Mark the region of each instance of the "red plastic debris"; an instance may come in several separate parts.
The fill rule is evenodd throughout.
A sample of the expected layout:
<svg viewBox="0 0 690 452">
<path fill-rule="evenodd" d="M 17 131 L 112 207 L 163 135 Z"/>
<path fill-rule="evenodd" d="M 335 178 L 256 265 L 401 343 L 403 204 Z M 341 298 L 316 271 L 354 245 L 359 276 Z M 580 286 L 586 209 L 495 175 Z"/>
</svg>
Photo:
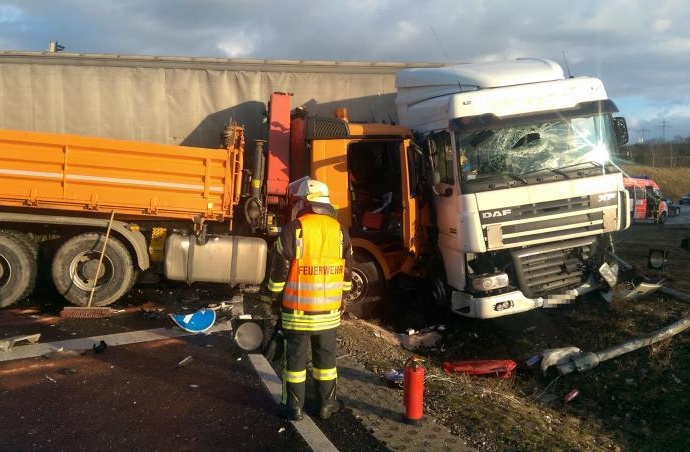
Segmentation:
<svg viewBox="0 0 690 452">
<path fill-rule="evenodd" d="M 576 389 L 574 389 L 569 392 L 563 397 L 564 402 L 567 403 L 575 399 L 579 395 L 579 391 Z"/>
<path fill-rule="evenodd" d="M 467 360 L 469 361 L 445 362 L 443 364 L 444 371 L 448 373 L 461 373 L 469 375 L 494 376 L 505 379 L 510 379 L 517 365 L 515 361 L 511 360 Z"/>
</svg>

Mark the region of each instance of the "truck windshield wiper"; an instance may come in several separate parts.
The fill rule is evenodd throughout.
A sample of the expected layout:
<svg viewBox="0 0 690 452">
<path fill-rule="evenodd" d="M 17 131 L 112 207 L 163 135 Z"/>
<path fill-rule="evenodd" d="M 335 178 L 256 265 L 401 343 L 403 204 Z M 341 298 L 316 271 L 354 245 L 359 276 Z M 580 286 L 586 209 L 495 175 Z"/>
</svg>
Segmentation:
<svg viewBox="0 0 690 452">
<path fill-rule="evenodd" d="M 529 183 L 526 178 L 525 178 L 520 175 L 513 173 L 502 173 L 507 176 L 508 176 L 514 180 L 518 181 L 525 185 L 529 185 Z"/>
<path fill-rule="evenodd" d="M 600 171 L 605 170 L 605 166 L 598 162 L 594 161 L 587 161 L 565 166 L 554 168 L 549 167 L 536 170 L 524 174 L 524 175 L 548 171 L 562 176 L 569 179 L 573 177 L 574 173 L 578 176 L 589 176 L 592 170 Z M 590 168 L 585 168 L 586 166 L 590 166 Z M 592 166 L 596 168 L 591 168 Z"/>
</svg>

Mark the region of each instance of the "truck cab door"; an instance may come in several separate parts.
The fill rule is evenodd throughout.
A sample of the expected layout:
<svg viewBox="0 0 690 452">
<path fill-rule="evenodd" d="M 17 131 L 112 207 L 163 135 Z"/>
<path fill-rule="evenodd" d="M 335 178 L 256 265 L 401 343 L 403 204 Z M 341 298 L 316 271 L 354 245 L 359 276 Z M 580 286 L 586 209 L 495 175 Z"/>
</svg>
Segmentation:
<svg viewBox="0 0 690 452">
<path fill-rule="evenodd" d="M 400 153 L 401 179 L 402 214 L 401 222 L 403 239 L 403 246 L 413 254 L 420 252 L 419 247 L 424 244 L 424 215 L 420 208 L 420 199 L 424 189 L 423 178 L 424 174 L 423 155 L 421 148 L 407 138 L 401 145 L 402 149 Z"/>
</svg>

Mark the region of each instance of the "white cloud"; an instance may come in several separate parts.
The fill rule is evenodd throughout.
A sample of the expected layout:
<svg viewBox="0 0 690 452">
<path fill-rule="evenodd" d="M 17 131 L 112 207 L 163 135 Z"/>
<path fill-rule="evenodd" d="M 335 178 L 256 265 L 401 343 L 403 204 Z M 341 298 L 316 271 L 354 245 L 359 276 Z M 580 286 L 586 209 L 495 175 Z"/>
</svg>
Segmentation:
<svg viewBox="0 0 690 452">
<path fill-rule="evenodd" d="M 259 40 L 257 35 L 253 35 L 253 36 L 244 32 L 237 32 L 222 40 L 218 43 L 218 47 L 226 57 L 235 58 L 247 57 L 251 56 L 254 51 Z"/>
</svg>

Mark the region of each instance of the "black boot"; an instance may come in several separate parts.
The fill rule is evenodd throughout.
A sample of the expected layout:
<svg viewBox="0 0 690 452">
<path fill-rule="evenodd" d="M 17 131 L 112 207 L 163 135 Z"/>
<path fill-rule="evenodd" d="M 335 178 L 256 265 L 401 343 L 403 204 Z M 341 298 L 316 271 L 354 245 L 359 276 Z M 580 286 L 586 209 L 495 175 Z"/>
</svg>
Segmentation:
<svg viewBox="0 0 690 452">
<path fill-rule="evenodd" d="M 340 411 L 344 408 L 344 404 L 341 400 L 337 400 L 329 400 L 324 403 L 321 407 L 319 411 L 319 417 L 322 419 L 328 419 L 334 414 Z"/>
<path fill-rule="evenodd" d="M 318 381 L 316 383 L 317 392 L 320 402 L 319 417 L 322 419 L 327 419 L 342 409 L 344 405 L 341 401 L 336 399 L 337 380 Z"/>
<path fill-rule="evenodd" d="M 303 414 L 301 408 L 287 406 L 280 403 L 278 411 L 278 416 L 284 419 L 294 421 L 298 421 L 303 419 Z"/>
</svg>

